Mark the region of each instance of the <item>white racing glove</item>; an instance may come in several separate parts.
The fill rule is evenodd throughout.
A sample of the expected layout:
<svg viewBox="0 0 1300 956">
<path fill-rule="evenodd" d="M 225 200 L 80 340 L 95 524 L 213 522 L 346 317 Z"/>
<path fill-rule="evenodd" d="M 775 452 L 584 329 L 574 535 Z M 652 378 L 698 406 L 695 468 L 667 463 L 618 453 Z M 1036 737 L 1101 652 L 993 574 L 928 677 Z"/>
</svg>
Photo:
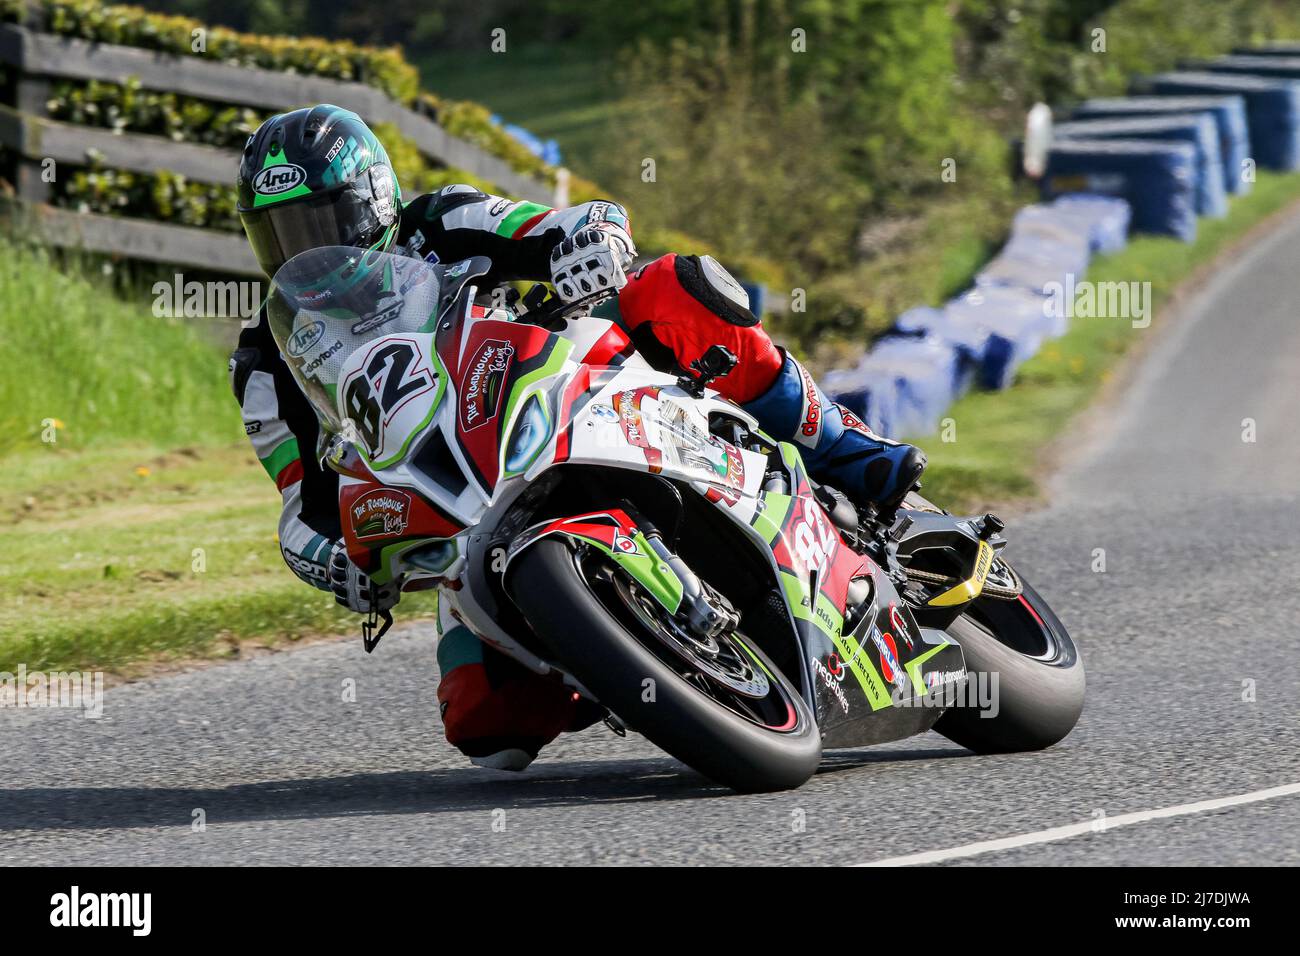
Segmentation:
<svg viewBox="0 0 1300 956">
<path fill-rule="evenodd" d="M 329 568 L 329 582 L 338 604 L 357 613 L 369 613 L 372 609 L 372 580 L 348 558 L 345 542 L 339 541 L 334 546 L 331 553 Z M 400 598 L 400 585 L 395 582 L 373 587 L 374 594 L 373 611 L 387 611 L 397 604 Z"/>
<path fill-rule="evenodd" d="M 619 225 L 607 221 L 584 228 L 557 244 L 551 255 L 552 282 L 561 299 L 568 304 L 610 291 L 619 291 L 627 282 L 626 272 L 636 255 L 635 247 L 629 234 Z"/>
</svg>

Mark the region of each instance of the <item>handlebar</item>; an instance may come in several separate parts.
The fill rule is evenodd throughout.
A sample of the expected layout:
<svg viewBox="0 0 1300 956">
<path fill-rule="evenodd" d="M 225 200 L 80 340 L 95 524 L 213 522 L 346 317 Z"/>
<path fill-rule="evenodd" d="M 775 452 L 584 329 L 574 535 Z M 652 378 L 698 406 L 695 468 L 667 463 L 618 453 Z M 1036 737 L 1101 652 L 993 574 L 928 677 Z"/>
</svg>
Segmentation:
<svg viewBox="0 0 1300 956">
<path fill-rule="evenodd" d="M 527 310 L 519 315 L 520 319 L 552 330 L 572 317 L 579 317 L 579 313 L 588 314 L 595 306 L 617 294 L 617 290 L 606 290 L 569 303 L 564 302 L 559 295 L 550 292 L 545 285 L 539 283 L 532 288 L 522 301 Z M 540 290 L 540 294 L 534 295 Z"/>
</svg>

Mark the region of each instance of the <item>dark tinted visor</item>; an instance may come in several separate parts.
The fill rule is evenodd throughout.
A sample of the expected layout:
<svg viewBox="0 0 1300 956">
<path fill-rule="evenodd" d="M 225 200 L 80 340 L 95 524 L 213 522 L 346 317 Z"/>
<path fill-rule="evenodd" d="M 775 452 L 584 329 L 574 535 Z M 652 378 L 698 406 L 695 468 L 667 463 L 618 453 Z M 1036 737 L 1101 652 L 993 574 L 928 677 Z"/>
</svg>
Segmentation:
<svg viewBox="0 0 1300 956">
<path fill-rule="evenodd" d="M 290 258 L 306 250 L 328 246 L 368 246 L 376 242 L 387 223 L 382 223 L 370 189 L 369 177 L 363 175 L 339 189 L 324 194 L 244 212 L 240 214 L 249 241 L 263 271 L 270 277 Z"/>
</svg>

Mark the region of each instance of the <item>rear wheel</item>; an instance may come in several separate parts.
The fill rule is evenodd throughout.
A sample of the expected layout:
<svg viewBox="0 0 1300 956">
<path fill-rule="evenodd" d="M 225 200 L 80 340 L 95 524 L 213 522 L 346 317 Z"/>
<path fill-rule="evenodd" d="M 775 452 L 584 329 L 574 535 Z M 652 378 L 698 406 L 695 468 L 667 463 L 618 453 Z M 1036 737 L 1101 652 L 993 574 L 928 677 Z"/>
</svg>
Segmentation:
<svg viewBox="0 0 1300 956">
<path fill-rule="evenodd" d="M 685 627 L 603 552 L 557 539 L 542 539 L 517 558 L 508 585 L 514 600 L 536 633 L 562 663 L 617 716 L 661 748 L 716 781 L 744 793 L 797 788 L 814 773 L 821 759 L 821 738 L 811 711 L 792 684 L 740 629 L 705 638 Z"/>
<path fill-rule="evenodd" d="M 980 689 L 980 700 L 987 694 L 993 706 L 972 706 L 977 696 L 968 692 L 966 704 L 944 713 L 933 729 L 976 753 L 1001 753 L 1037 750 L 1052 746 L 1070 733 L 1082 712 L 1085 683 L 1084 667 L 1072 639 L 1046 602 L 1023 580 L 1023 591 L 1016 600 L 980 598 L 947 630 L 962 648 L 972 687 Z"/>
</svg>

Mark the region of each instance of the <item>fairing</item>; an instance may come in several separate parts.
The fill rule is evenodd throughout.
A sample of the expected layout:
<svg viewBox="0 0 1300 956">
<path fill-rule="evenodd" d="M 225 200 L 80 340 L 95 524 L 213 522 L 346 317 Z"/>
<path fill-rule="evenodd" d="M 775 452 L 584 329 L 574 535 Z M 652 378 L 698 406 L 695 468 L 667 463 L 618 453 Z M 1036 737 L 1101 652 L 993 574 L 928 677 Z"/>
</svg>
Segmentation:
<svg viewBox="0 0 1300 956">
<path fill-rule="evenodd" d="M 581 334 L 570 337 L 510 319 L 510 313 L 474 306 L 472 285 L 457 289 L 454 304 L 440 294 L 419 303 L 429 316 L 415 328 L 387 329 L 355 347 L 336 374 L 340 388 L 377 365 L 375 356 L 388 347 L 410 348 L 407 374 L 422 376 L 423 389 L 401 405 L 386 408 L 357 462 L 340 462 L 340 505 L 349 554 L 381 583 L 399 574 L 457 582 L 452 602 L 477 618 L 489 640 L 535 664 L 496 624 L 496 603 L 481 554 L 524 490 L 552 468 L 581 465 L 659 474 L 727 514 L 763 557 L 788 609 L 802 674 L 790 675 L 814 707 L 827 746 L 859 745 L 899 738 L 930 726 L 942 710 L 917 705 L 933 686 L 952 682 L 964 674 L 961 651 L 940 632 L 919 627 L 884 571 L 845 543 L 816 497 L 794 445 L 773 443 L 773 456 L 743 449 L 710 432 L 709 415 L 726 415 L 757 432 L 757 423 L 742 410 L 709 394 L 697 400 L 632 353 L 618 327 L 590 318 Z M 543 536 L 559 535 L 605 549 L 671 611 L 681 599 L 680 582 L 662 571 L 634 518 L 617 511 L 550 515 L 513 539 L 509 560 Z M 764 490 L 772 470 L 784 473 L 783 491 Z M 860 597 L 869 578 L 869 597 L 864 607 L 850 607 L 850 594 Z M 379 396 L 392 381 L 382 376 L 368 385 Z"/>
</svg>

